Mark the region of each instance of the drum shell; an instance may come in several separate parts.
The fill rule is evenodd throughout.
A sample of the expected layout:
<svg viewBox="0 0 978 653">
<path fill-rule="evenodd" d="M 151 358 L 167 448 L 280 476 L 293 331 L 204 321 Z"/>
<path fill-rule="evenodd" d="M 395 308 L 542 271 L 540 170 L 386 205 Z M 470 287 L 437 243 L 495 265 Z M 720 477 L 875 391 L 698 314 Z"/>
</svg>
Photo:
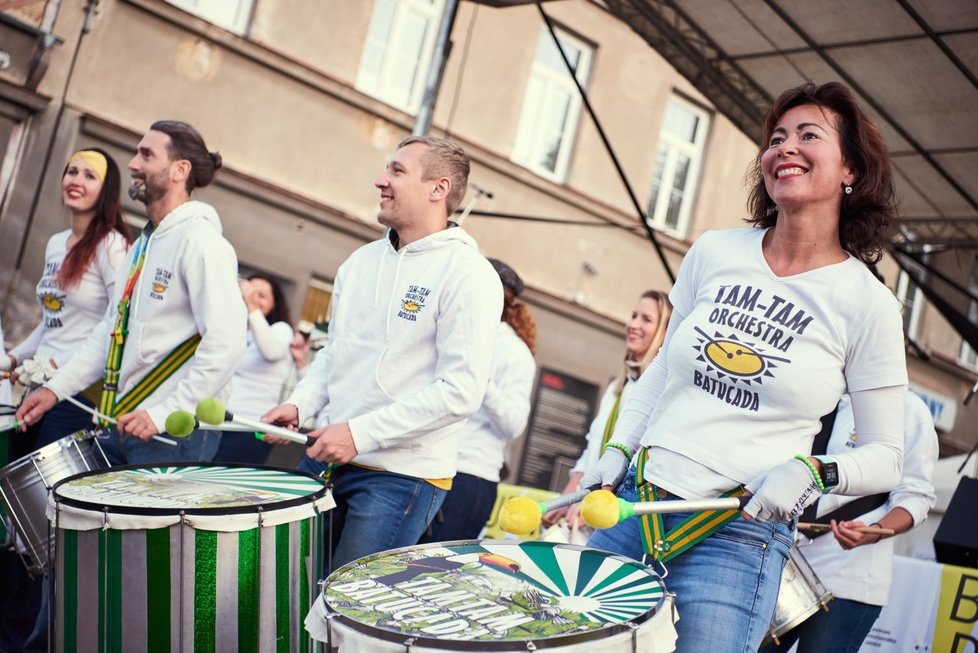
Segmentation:
<svg viewBox="0 0 978 653">
<path fill-rule="evenodd" d="M 57 532 L 57 593 L 55 605 L 55 650 L 64 652 L 101 650 L 140 651 L 234 650 L 239 651 L 310 651 L 310 640 L 301 623 L 316 594 L 316 563 L 322 547 L 321 509 L 325 508 L 323 500 L 311 496 L 305 504 L 278 509 L 266 504 L 260 511 L 222 516 L 212 512 L 202 517 L 164 510 L 135 514 L 107 513 L 55 501 L 52 518 Z M 97 519 L 106 526 L 94 528 Z M 218 530 L 223 522 L 230 528 Z"/>
<path fill-rule="evenodd" d="M 49 569 L 51 563 L 54 534 L 50 529 L 45 513 L 50 491 L 59 481 L 77 474 L 108 467 L 108 462 L 97 441 L 95 431 L 82 431 L 66 436 L 9 464 L 0 470 L 0 497 L 19 537 L 17 549 L 32 560 L 28 570 L 33 574 L 43 573 Z"/>
<path fill-rule="evenodd" d="M 783 570 L 777 603 L 769 630 L 768 640 L 777 638 L 793 629 L 825 606 L 833 599 L 832 595 L 822 584 L 813 570 L 797 547 L 793 547 Z"/>
</svg>

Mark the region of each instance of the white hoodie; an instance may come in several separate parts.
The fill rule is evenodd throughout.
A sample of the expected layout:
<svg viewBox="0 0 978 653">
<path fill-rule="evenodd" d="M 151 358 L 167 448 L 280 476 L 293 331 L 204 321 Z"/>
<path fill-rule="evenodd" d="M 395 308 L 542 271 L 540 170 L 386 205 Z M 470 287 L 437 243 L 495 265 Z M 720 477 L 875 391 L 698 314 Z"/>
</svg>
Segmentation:
<svg viewBox="0 0 978 653">
<path fill-rule="evenodd" d="M 162 431 L 167 415 L 176 410 L 194 411 L 197 401 L 214 396 L 226 403 L 230 391 L 229 382 L 244 351 L 247 328 L 245 307 L 237 282 L 237 261 L 233 247 L 221 236 L 221 223 L 213 206 L 197 201 L 187 201 L 169 213 L 151 234 L 143 267 L 133 292 L 126 340 L 120 368 L 119 394 L 120 398 L 177 346 L 196 333 L 203 336 L 194 356 L 174 373 L 137 408 L 146 410 L 157 428 Z M 110 336 L 115 324 L 118 307 L 136 250 L 135 245 L 119 269 L 113 298 L 104 318 L 74 356 L 46 385 L 61 399 L 75 394 L 103 376 Z"/>
<path fill-rule="evenodd" d="M 325 423 L 349 423 L 358 453 L 353 463 L 420 478 L 447 478 L 455 476 L 459 426 L 480 407 L 487 385 L 502 307 L 502 290 L 498 275 L 478 250 L 474 240 L 462 229 L 453 226 L 395 250 L 388 236 L 359 248 L 339 269 L 335 283 L 328 341 L 287 401 L 299 409 L 300 422 L 318 413 Z"/>
</svg>

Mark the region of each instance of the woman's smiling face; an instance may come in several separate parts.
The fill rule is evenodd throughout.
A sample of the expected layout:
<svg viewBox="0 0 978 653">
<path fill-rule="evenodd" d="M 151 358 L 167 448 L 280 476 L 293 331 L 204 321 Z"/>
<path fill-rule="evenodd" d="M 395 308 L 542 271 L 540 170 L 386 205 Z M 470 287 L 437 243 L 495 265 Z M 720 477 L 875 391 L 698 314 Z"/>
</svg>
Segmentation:
<svg viewBox="0 0 978 653">
<path fill-rule="evenodd" d="M 781 210 L 816 204 L 832 205 L 836 215 L 841 204 L 844 186 L 853 182 L 853 175 L 843 158 L 838 127 L 838 116 L 834 111 L 814 105 L 801 105 L 788 110 L 781 116 L 770 137 L 761 161 L 767 193 Z"/>
</svg>

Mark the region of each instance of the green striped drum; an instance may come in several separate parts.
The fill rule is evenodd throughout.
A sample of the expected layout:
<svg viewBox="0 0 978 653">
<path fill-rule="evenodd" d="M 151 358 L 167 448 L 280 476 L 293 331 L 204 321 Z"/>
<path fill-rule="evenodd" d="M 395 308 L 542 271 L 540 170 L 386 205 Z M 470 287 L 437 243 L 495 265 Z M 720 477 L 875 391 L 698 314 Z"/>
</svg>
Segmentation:
<svg viewBox="0 0 978 653">
<path fill-rule="evenodd" d="M 300 472 L 238 466 L 199 465 L 193 466 L 128 466 L 73 476 L 55 486 L 48 512 L 56 530 L 56 649 L 67 653 L 159 651 L 308 651 L 311 643 L 301 623 L 316 595 L 317 560 L 322 549 L 320 515 L 335 504 L 320 479 Z"/>
<path fill-rule="evenodd" d="M 539 542 L 488 541 L 439 543 L 394 550 L 362 558 L 339 569 L 329 576 L 306 624 L 315 638 L 344 653 L 371 653 L 438 650 L 467 651 L 522 651 L 544 649 L 606 653 L 673 651 L 676 639 L 670 600 L 660 578 L 646 566 L 630 559 L 581 546 Z"/>
</svg>

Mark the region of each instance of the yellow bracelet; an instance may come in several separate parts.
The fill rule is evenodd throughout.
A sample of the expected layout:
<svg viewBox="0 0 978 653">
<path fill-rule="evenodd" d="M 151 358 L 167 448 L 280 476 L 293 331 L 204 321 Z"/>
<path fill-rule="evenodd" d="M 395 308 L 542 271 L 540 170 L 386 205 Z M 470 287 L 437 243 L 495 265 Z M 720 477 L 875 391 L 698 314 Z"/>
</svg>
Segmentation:
<svg viewBox="0 0 978 653">
<path fill-rule="evenodd" d="M 625 456 L 627 461 L 631 463 L 632 453 L 626 445 L 620 443 L 614 442 L 608 442 L 605 446 L 605 451 L 610 447 L 618 450 L 622 452 Z"/>
<path fill-rule="evenodd" d="M 820 492 L 824 493 L 825 489 L 824 485 L 817 470 L 812 462 L 805 456 L 800 454 L 795 456 L 795 459 L 801 461 L 808 467 L 813 477 Z"/>
</svg>

